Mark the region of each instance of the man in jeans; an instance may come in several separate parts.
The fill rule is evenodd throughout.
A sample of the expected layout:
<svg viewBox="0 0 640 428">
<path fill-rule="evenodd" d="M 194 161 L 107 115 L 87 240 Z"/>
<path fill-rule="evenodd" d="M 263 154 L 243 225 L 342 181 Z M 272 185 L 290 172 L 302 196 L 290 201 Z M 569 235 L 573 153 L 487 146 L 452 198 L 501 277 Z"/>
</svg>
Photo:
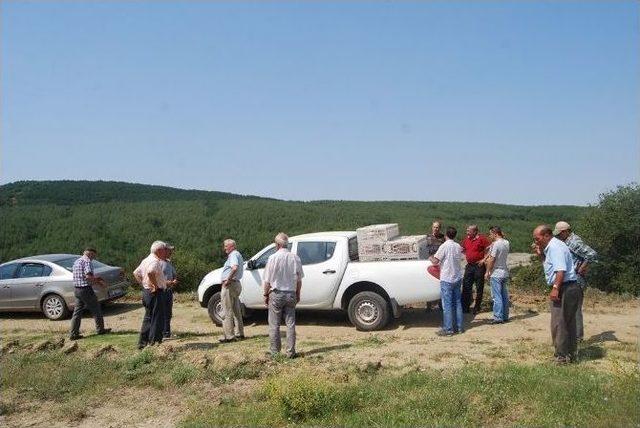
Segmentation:
<svg viewBox="0 0 640 428">
<path fill-rule="evenodd" d="M 242 256 L 236 248 L 236 242 L 232 239 L 226 239 L 224 242 L 224 250 L 228 256 L 223 268 L 222 273 L 221 303 L 224 311 L 223 330 L 223 336 L 218 339 L 222 343 L 230 342 L 236 340 L 241 340 L 245 338 L 241 307 L 239 298 L 242 288 L 240 281 L 243 275 L 244 262 Z M 234 333 L 234 323 L 235 325 L 235 336 Z"/>
<path fill-rule="evenodd" d="M 268 307 L 268 315 L 270 346 L 270 352 L 273 357 L 281 351 L 280 323 L 283 313 L 287 330 L 287 339 L 286 356 L 294 359 L 297 355 L 295 349 L 296 338 L 295 325 L 295 308 L 300 299 L 300 292 L 304 275 L 301 261 L 298 255 L 291 253 L 288 249 L 288 236 L 280 232 L 275 238 L 277 251 L 268 258 L 263 277 L 263 287 L 265 303 Z"/>
<path fill-rule="evenodd" d="M 547 225 L 540 225 L 534 229 L 533 234 L 534 241 L 533 248 L 535 252 L 543 261 L 543 268 L 547 283 L 551 286 L 550 299 L 551 323 L 551 330 L 552 338 L 555 349 L 555 361 L 559 364 L 564 364 L 577 360 L 577 350 L 576 313 L 581 304 L 582 296 L 582 291 L 577 282 L 577 276 L 574 269 L 572 256 L 568 247 L 560 240 L 553 237 L 551 228 Z"/>
<path fill-rule="evenodd" d="M 566 244 L 569 248 L 574 261 L 574 266 L 577 276 L 577 281 L 584 294 L 587 286 L 586 276 L 589 266 L 597 261 L 597 252 L 585 243 L 579 236 L 572 232 L 571 227 L 567 222 L 561 221 L 556 224 L 553 232 L 555 236 Z M 578 341 L 582 341 L 584 336 L 584 330 L 582 308 L 582 302 L 576 314 L 576 324 Z"/>
<path fill-rule="evenodd" d="M 492 242 L 486 261 L 486 268 L 485 279 L 489 280 L 491 288 L 491 293 L 493 301 L 493 317 L 492 324 L 500 324 L 509 321 L 509 296 L 507 287 L 509 280 L 509 271 L 507 263 L 507 259 L 510 249 L 509 241 L 505 240 L 500 226 L 494 226 L 490 228 L 490 238 Z"/>
<path fill-rule="evenodd" d="M 453 322 L 455 316 L 457 331 L 459 333 L 464 333 L 461 297 L 461 289 L 462 271 L 461 267 L 462 255 L 462 249 L 460 245 L 454 241 L 458 231 L 453 227 L 448 227 L 446 231 L 446 241 L 440 246 L 435 254 L 429 258 L 432 263 L 440 266 L 441 303 L 443 314 L 443 322 L 442 329 L 435 334 L 441 336 L 450 336 L 456 333 Z"/>
<path fill-rule="evenodd" d="M 94 248 L 86 248 L 83 253 L 83 256 L 75 261 L 72 269 L 73 275 L 75 302 L 75 306 L 71 321 L 71 325 L 70 340 L 76 340 L 83 337 L 79 332 L 83 312 L 86 308 L 93 314 L 96 325 L 97 334 L 102 335 L 110 332 L 112 330 L 104 328 L 104 322 L 100 304 L 91 285 L 96 284 L 106 287 L 106 282 L 101 278 L 94 275 L 93 268 L 91 261 L 96 257 L 97 253 Z"/>
</svg>

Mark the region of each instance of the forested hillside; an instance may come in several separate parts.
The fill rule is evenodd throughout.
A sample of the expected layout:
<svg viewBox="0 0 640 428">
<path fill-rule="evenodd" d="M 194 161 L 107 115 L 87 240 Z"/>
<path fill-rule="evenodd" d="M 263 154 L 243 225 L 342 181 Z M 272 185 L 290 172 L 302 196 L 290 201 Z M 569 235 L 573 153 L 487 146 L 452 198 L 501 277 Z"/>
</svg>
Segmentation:
<svg viewBox="0 0 640 428">
<path fill-rule="evenodd" d="M 477 223 L 485 233 L 489 225 L 500 225 L 511 241 L 513 251 L 528 251 L 533 227 L 540 223 L 552 223 L 560 219 L 575 223 L 587 208 L 571 206 L 548 206 L 532 207 L 479 203 L 424 202 L 349 202 L 339 201 L 293 202 L 254 198 L 216 192 L 193 191 L 154 186 L 107 182 L 24 182 L 0 186 L 2 226 L 0 230 L 0 261 L 36 254 L 60 252 L 78 253 L 87 245 L 96 246 L 100 254 L 98 258 L 108 263 L 123 266 L 129 273 L 147 253 L 150 243 L 158 238 L 176 244 L 175 264 L 183 279 L 182 289 L 193 289 L 206 272 L 223 263 L 222 240 L 230 236 L 237 240 L 240 251 L 247 258 L 269 243 L 277 232 L 284 231 L 291 235 L 326 230 L 351 230 L 369 224 L 394 222 L 400 224 L 402 234 L 426 234 L 433 219 L 441 219 L 445 226 L 455 225 L 462 237 L 466 224 Z"/>
</svg>

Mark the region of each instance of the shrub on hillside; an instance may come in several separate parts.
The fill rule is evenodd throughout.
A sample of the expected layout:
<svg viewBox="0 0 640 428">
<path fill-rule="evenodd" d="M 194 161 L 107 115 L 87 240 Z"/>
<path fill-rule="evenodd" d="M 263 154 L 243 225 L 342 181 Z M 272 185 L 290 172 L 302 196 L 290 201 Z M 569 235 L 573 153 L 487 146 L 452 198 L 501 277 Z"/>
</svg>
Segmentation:
<svg viewBox="0 0 640 428">
<path fill-rule="evenodd" d="M 539 258 L 534 256 L 530 264 L 516 267 L 511 270 L 511 274 L 510 286 L 531 290 L 546 290 L 548 287 L 545 281 L 544 275 L 542 267 L 542 263 Z"/>
<path fill-rule="evenodd" d="M 600 195 L 600 200 L 597 206 L 591 208 L 583 217 L 575 231 L 583 238 L 586 243 L 594 248 L 598 253 L 599 262 L 591 267 L 588 279 L 590 285 L 608 292 L 630 293 L 634 295 L 640 295 L 640 186 L 636 183 L 625 186 L 620 186 L 615 190 Z"/>
</svg>

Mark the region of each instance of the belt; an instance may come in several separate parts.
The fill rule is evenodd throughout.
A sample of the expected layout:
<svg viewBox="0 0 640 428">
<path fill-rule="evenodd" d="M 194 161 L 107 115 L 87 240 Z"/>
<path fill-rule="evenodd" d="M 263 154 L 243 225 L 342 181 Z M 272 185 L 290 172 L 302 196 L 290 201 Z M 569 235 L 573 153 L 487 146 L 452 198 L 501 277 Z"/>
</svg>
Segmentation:
<svg viewBox="0 0 640 428">
<path fill-rule="evenodd" d="M 89 286 L 76 286 L 73 288 L 78 289 L 90 289 L 93 287 Z"/>
<path fill-rule="evenodd" d="M 286 290 L 272 289 L 272 292 L 277 293 L 295 293 L 295 290 Z"/>
<path fill-rule="evenodd" d="M 573 284 L 578 282 L 576 281 L 567 281 L 562 283 L 563 286 Z"/>
</svg>

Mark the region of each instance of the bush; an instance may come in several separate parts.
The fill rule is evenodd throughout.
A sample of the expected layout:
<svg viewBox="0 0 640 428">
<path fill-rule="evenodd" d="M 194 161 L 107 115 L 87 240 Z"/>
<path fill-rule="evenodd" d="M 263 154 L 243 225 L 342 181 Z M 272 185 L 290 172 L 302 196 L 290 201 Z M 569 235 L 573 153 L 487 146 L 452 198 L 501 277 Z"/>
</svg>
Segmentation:
<svg viewBox="0 0 640 428">
<path fill-rule="evenodd" d="M 511 274 L 510 286 L 526 289 L 535 290 L 546 290 L 548 287 L 545 280 L 543 271 L 542 264 L 538 257 L 532 257 L 532 261 L 530 265 L 519 266 L 512 269 Z"/>
<path fill-rule="evenodd" d="M 588 211 L 579 223 L 576 230 L 586 243 L 594 248 L 598 253 L 598 263 L 592 266 L 589 275 L 589 284 L 607 292 L 625 292 L 640 296 L 640 186 L 636 183 L 625 186 L 620 186 L 615 190 L 600 195 L 599 204 Z"/>
</svg>

